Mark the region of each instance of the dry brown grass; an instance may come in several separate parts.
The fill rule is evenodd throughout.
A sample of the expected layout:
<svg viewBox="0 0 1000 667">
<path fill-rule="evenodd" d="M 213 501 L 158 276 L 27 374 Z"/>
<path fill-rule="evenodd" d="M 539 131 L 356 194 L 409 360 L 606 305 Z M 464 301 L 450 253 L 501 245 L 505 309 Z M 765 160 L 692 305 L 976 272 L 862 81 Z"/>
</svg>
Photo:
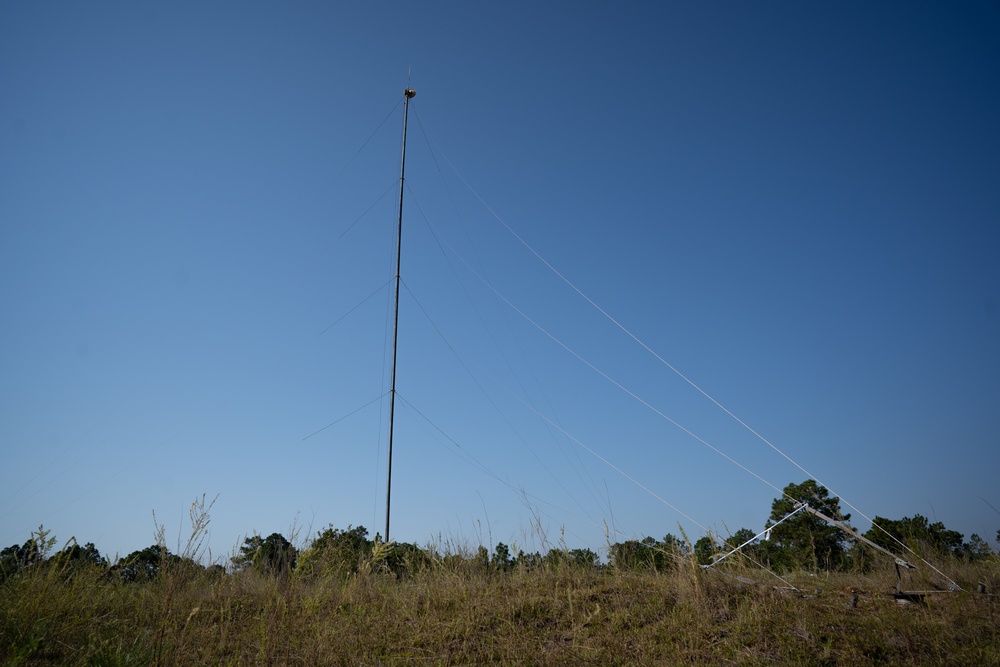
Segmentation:
<svg viewBox="0 0 1000 667">
<path fill-rule="evenodd" d="M 924 605 L 899 606 L 888 593 L 896 575 L 793 575 L 792 583 L 815 597 L 779 591 L 767 583 L 749 586 L 719 574 L 685 566 L 665 574 L 577 568 L 565 565 L 532 571 L 491 572 L 471 567 L 431 567 L 402 578 L 371 572 L 339 577 L 266 577 L 250 571 L 230 575 L 175 569 L 148 583 L 122 583 L 93 570 L 68 577 L 48 567 L 27 572 L 0 585 L 0 658 L 7 664 L 42 665 L 406 665 L 492 664 L 503 665 L 769 664 L 1000 665 L 1000 601 L 995 597 L 974 592 L 979 581 L 994 590 L 1000 579 L 996 560 L 973 565 L 949 564 L 949 573 L 970 592 L 929 594 Z"/>
</svg>

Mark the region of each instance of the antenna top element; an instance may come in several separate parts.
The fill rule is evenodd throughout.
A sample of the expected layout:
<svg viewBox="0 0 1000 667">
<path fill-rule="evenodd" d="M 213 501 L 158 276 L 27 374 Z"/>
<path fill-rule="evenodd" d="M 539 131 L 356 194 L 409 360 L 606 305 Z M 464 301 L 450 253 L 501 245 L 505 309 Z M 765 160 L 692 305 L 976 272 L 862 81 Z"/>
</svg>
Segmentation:
<svg viewBox="0 0 1000 667">
<path fill-rule="evenodd" d="M 404 94 L 407 99 L 413 98 L 416 94 L 416 91 L 413 89 L 409 89 L 409 88 L 405 90 L 404 89 Z"/>
</svg>

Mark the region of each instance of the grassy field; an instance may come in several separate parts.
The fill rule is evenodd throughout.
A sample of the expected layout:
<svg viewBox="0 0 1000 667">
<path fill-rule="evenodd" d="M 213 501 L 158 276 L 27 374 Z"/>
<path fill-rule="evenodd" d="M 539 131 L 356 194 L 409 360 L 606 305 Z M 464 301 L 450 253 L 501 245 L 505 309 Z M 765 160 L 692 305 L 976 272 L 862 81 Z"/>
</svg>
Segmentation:
<svg viewBox="0 0 1000 667">
<path fill-rule="evenodd" d="M 977 592 L 980 582 L 991 592 L 1000 581 L 1000 564 L 995 559 L 966 565 L 957 559 L 943 568 L 966 592 L 929 594 L 923 604 L 900 606 L 891 595 L 896 576 L 889 564 L 877 575 L 789 575 L 798 592 L 775 589 L 765 573 L 749 570 L 739 572 L 762 583 L 745 584 L 725 574 L 682 563 L 666 572 L 626 571 L 560 565 L 498 573 L 476 564 L 474 559 L 441 559 L 401 577 L 364 566 L 359 572 L 335 576 L 269 576 L 250 570 L 231 574 L 176 564 L 148 583 L 125 582 L 96 567 L 80 570 L 48 566 L 30 569 L 0 584 L 0 660 L 7 665 L 405 665 L 494 664 L 498 665 L 775 664 L 816 665 L 1000 665 L 1000 598 Z"/>
</svg>

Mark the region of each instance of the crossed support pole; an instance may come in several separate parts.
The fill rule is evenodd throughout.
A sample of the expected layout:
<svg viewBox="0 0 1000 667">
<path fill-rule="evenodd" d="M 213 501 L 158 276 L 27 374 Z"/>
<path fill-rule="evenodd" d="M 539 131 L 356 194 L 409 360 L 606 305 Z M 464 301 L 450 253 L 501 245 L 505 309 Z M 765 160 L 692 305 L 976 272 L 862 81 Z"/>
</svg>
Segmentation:
<svg viewBox="0 0 1000 667">
<path fill-rule="evenodd" d="M 897 577 L 897 591 L 902 592 L 902 579 L 901 568 L 910 569 L 917 569 L 917 566 L 899 557 L 883 547 L 866 538 L 852 527 L 845 523 L 827 516 L 803 502 L 799 502 L 795 508 L 802 509 L 836 527 L 858 540 L 879 551 L 889 556 L 894 560 Z"/>
<path fill-rule="evenodd" d="M 800 501 L 796 503 L 792 511 L 776 523 L 742 544 L 715 559 L 711 564 L 701 566 L 706 569 L 712 568 L 730 556 L 738 552 L 751 543 L 760 538 L 769 534 L 774 527 L 800 512 L 804 511 L 809 513 L 841 530 L 855 539 L 888 556 L 894 561 L 897 578 L 897 597 L 906 596 L 902 590 L 902 569 L 919 569 L 916 565 L 898 556 L 887 549 L 875 543 L 861 534 L 847 523 L 830 517 L 815 509 L 804 502 Z M 954 591 L 963 590 L 959 586 L 931 565 L 927 564 L 949 582 L 948 591 Z"/>
</svg>

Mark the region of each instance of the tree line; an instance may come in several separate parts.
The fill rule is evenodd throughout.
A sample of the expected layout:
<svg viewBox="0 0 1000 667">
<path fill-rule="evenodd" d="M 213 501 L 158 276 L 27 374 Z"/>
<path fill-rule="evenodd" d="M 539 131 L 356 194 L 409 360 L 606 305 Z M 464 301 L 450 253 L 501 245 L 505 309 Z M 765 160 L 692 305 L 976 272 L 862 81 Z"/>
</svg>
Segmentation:
<svg viewBox="0 0 1000 667">
<path fill-rule="evenodd" d="M 305 548 L 299 550 L 281 533 L 248 536 L 226 566 L 219 563 L 206 566 L 189 557 L 174 554 L 160 542 L 111 561 L 90 542 L 81 546 L 74 540 L 60 550 L 55 549 L 56 539 L 40 526 L 24 544 L 10 546 L 0 551 L 0 582 L 32 567 L 51 566 L 68 573 L 95 567 L 107 576 L 124 582 L 154 581 L 165 568 L 187 568 L 224 576 L 227 572 L 253 571 L 270 576 L 346 576 L 363 570 L 391 572 L 398 576 L 433 565 L 498 572 L 559 566 L 665 571 L 692 560 L 700 565 L 739 562 L 780 572 L 802 569 L 812 571 L 867 571 L 879 559 L 876 549 L 813 513 L 796 510 L 801 502 L 819 513 L 849 527 L 850 515 L 842 512 L 839 500 L 813 480 L 788 485 L 772 503 L 771 514 L 761 534 L 744 527 L 727 536 L 705 535 L 693 543 L 669 533 L 661 539 L 648 537 L 609 544 L 607 564 L 591 549 L 550 548 L 544 555 L 539 551 L 527 553 L 500 542 L 491 551 L 481 545 L 475 553 L 440 555 L 411 543 L 385 543 L 377 536 L 371 540 L 364 526 L 341 529 L 330 526 L 318 532 Z M 898 555 L 910 549 L 929 557 L 951 557 L 972 561 L 994 556 L 993 548 L 976 533 L 966 542 L 962 534 L 918 514 L 896 520 L 877 517 L 863 538 Z"/>
</svg>

